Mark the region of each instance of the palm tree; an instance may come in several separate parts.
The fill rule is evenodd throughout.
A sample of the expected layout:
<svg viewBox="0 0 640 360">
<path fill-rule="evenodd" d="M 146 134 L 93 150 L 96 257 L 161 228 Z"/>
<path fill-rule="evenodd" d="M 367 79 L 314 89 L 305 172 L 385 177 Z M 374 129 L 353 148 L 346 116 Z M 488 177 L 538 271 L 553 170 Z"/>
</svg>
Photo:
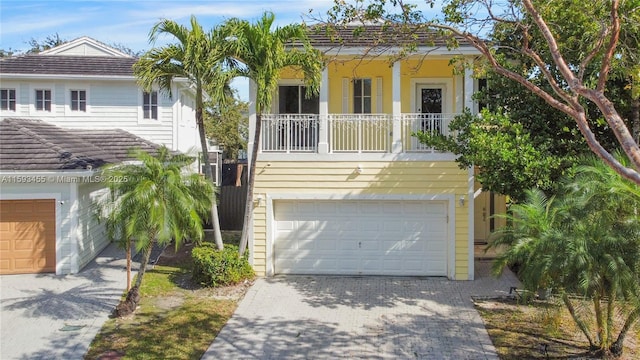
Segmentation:
<svg viewBox="0 0 640 360">
<path fill-rule="evenodd" d="M 233 36 L 230 54 L 245 66 L 245 75 L 256 84 L 256 121 L 249 170 L 248 188 L 244 222 L 241 240 L 239 248 L 240 254 L 244 254 L 248 241 L 248 233 L 252 219 L 256 161 L 261 133 L 261 115 L 270 109 L 273 94 L 277 90 L 278 82 L 282 70 L 289 67 L 300 69 L 304 74 L 306 84 L 309 88 L 308 95 L 318 94 L 323 63 L 320 52 L 312 48 L 308 38 L 306 25 L 294 24 L 272 29 L 275 18 L 274 14 L 266 11 L 259 20 L 254 24 L 236 18 L 228 20 L 224 25 Z"/>
<path fill-rule="evenodd" d="M 623 342 L 627 332 L 640 316 L 640 227 L 638 187 L 618 174 L 600 160 L 594 158 L 586 161 L 584 165 L 577 168 L 575 178 L 568 180 L 564 192 L 557 197 L 549 199 L 539 190 L 532 190 L 527 193 L 527 201 L 512 206 L 510 214 L 506 215 L 509 225 L 498 233 L 499 237 L 490 246 L 506 245 L 507 250 L 494 262 L 494 272 L 499 273 L 507 264 L 518 264 L 520 276 L 524 286 L 531 291 L 541 287 L 553 287 L 561 296 L 564 303 L 575 322 L 588 340 L 591 349 L 604 353 L 621 354 Z M 595 335 L 589 328 L 588 324 L 576 310 L 571 298 L 572 293 L 592 302 L 595 326 Z M 614 317 L 616 306 L 621 313 L 626 313 L 625 323 L 615 338 Z M 627 160 L 618 155 L 618 161 L 627 165 Z"/>
<path fill-rule="evenodd" d="M 149 37 L 151 43 L 155 43 L 160 35 L 170 35 L 178 42 L 149 50 L 137 62 L 133 68 L 140 85 L 146 90 L 151 90 L 153 84 L 157 84 L 161 90 L 171 96 L 173 80 L 177 78 L 188 79 L 195 91 L 196 111 L 196 121 L 199 133 L 206 178 L 213 181 L 205 132 L 203 110 L 205 90 L 214 91 L 208 94 L 214 102 L 223 103 L 232 95 L 229 83 L 236 73 L 228 70 L 233 68 L 233 64 L 226 61 L 224 46 L 226 35 L 215 29 L 205 33 L 195 16 L 191 16 L 191 30 L 173 21 L 165 19 L 159 22 L 151 29 Z M 217 205 L 214 192 L 211 212 L 216 246 L 221 250 L 223 246 L 218 217 Z"/>
<path fill-rule="evenodd" d="M 107 183 L 110 193 L 105 209 L 107 224 L 113 229 L 117 229 L 121 239 L 125 239 L 125 243 L 129 244 L 133 241 L 137 250 L 143 253 L 139 271 L 134 286 L 129 290 L 125 301 L 126 307 L 132 311 L 138 303 L 138 293 L 155 242 L 164 247 L 174 239 L 176 248 L 186 239 L 201 241 L 203 237 L 203 219 L 208 213 L 212 203 L 213 186 L 211 182 L 194 173 L 185 174 L 184 169 L 192 164 L 196 159 L 181 154 L 173 156 L 166 147 L 161 147 L 155 157 L 141 150 L 132 151 L 132 156 L 140 163 L 132 164 L 117 164 L 106 167 L 103 172 L 105 179 L 114 179 Z"/>
</svg>

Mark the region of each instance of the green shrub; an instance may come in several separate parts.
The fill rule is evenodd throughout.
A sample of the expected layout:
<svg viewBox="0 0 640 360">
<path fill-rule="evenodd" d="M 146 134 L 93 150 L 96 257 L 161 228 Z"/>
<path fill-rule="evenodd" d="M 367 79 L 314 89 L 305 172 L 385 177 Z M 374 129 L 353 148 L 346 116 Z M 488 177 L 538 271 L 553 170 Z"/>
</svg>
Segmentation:
<svg viewBox="0 0 640 360">
<path fill-rule="evenodd" d="M 241 258 L 238 253 L 238 247 L 234 245 L 225 245 L 224 251 L 220 251 L 211 243 L 205 243 L 192 249 L 193 267 L 193 279 L 203 285 L 214 287 L 236 284 L 246 279 L 250 279 L 254 277 L 254 272 L 248 261 L 248 251 Z"/>
</svg>

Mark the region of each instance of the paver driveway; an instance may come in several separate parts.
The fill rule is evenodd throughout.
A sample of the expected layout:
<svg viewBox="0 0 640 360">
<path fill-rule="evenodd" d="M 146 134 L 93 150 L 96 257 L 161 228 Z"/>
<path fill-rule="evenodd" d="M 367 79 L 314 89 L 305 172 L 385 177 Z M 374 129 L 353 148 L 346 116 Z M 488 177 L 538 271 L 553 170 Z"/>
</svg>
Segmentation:
<svg viewBox="0 0 640 360">
<path fill-rule="evenodd" d="M 497 359 L 497 355 L 479 315 L 473 307 L 471 296 L 495 296 L 508 294 L 510 287 L 519 285 L 517 279 L 509 270 L 498 280 L 489 275 L 490 261 L 476 261 L 476 281 L 450 281 L 443 278 L 291 276 L 258 279 L 241 302 L 235 313 L 204 355 L 202 359 L 287 359 L 298 358 L 435 359 Z"/>
<path fill-rule="evenodd" d="M 0 276 L 0 359 L 82 359 L 93 339 L 119 300 L 126 286 L 126 279 L 124 251 L 119 250 L 112 244 L 78 274 L 57 276 L 52 274 L 6 275 Z"/>
</svg>

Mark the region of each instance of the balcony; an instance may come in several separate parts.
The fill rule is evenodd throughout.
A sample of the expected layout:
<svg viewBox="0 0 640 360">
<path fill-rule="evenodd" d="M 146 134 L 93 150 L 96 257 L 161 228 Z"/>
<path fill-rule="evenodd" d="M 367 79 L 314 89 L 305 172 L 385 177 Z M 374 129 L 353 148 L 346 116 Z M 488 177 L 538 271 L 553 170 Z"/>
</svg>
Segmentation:
<svg viewBox="0 0 640 360">
<path fill-rule="evenodd" d="M 266 114 L 262 116 L 262 130 L 261 149 L 263 153 L 315 153 L 322 152 L 320 144 L 326 144 L 325 153 L 437 153 L 438 151 L 419 142 L 412 134 L 419 131 L 423 131 L 448 135 L 450 123 L 457 114 L 426 113 L 407 113 L 397 117 L 387 114 L 330 114 L 326 116 L 322 116 L 315 114 Z"/>
</svg>

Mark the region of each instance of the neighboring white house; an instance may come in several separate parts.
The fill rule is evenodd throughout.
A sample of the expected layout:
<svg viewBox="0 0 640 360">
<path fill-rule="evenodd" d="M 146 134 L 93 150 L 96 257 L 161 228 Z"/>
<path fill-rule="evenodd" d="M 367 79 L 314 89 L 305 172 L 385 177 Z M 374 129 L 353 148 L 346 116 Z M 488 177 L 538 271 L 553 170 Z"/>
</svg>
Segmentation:
<svg viewBox="0 0 640 360">
<path fill-rule="evenodd" d="M 157 145 L 120 129 L 73 129 L 56 126 L 41 120 L 7 118 L 0 122 L 0 274 L 51 272 L 58 274 L 76 273 L 93 259 L 109 242 L 103 223 L 98 221 L 95 204 L 106 191 L 99 168 L 105 164 L 121 162 L 128 159 L 128 150 L 133 147 L 153 153 L 157 150 Z"/>
<path fill-rule="evenodd" d="M 38 54 L 19 56 L 0 59 L 0 120 L 8 118 L 41 119 L 49 123 L 63 127 L 87 129 L 122 129 L 152 142 L 186 153 L 194 153 L 201 149 L 195 119 L 195 105 L 194 94 L 186 79 L 176 79 L 173 85 L 171 98 L 156 90 L 146 94 L 137 84 L 131 67 L 137 59 L 88 37 L 82 37 Z"/>
<path fill-rule="evenodd" d="M 197 155 L 200 143 L 195 118 L 195 104 L 194 93 L 185 79 L 177 79 L 172 86 L 172 98 L 156 90 L 146 93 L 138 86 L 131 67 L 137 59 L 87 37 L 82 37 L 39 54 L 0 58 L 0 274 L 51 272 L 58 274 L 76 273 L 99 253 L 108 243 L 104 227 L 96 221 L 92 205 L 96 197 L 105 191 L 97 172 L 100 165 L 126 160 L 128 148 L 135 147 L 152 150 L 163 144 L 172 150 Z"/>
</svg>

